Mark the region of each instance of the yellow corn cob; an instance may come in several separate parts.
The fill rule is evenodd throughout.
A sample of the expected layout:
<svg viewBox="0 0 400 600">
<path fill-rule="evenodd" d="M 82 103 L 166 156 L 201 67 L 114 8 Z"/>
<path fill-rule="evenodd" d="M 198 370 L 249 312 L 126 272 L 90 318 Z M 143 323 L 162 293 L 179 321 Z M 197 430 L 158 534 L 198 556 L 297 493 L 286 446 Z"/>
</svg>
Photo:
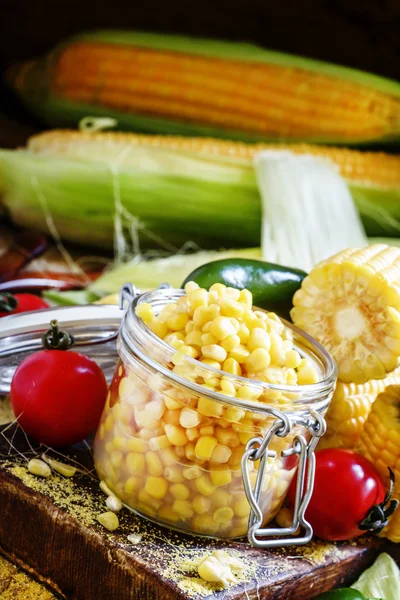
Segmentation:
<svg viewBox="0 0 400 600">
<path fill-rule="evenodd" d="M 85 239 L 85 243 L 101 247 L 112 247 L 115 230 L 116 190 L 122 201 L 124 230 L 136 229 L 141 246 L 162 247 L 172 252 L 190 240 L 205 248 L 256 247 L 260 245 L 261 216 L 261 201 L 253 166 L 253 159 L 258 151 L 278 147 L 264 144 L 248 144 L 203 138 L 187 138 L 167 136 L 151 136 L 110 132 L 94 133 L 58 130 L 31 137 L 25 151 L 0 151 L 0 196 L 12 219 L 18 224 L 47 231 L 49 213 L 60 236 L 67 240 Z M 283 147 L 294 152 L 319 155 L 333 160 L 346 180 L 369 235 L 393 234 L 400 226 L 400 156 L 334 148 L 292 144 Z M 95 225 L 88 226 L 88 214 Z"/>
<path fill-rule="evenodd" d="M 297 154 L 309 154 L 329 159 L 335 163 L 342 177 L 346 179 L 350 187 L 358 185 L 373 186 L 376 194 L 378 186 L 400 188 L 400 156 L 379 152 L 362 152 L 350 149 L 321 146 L 315 146 L 308 144 L 252 144 L 208 138 L 188 138 L 177 136 L 158 136 L 121 132 L 84 132 L 69 130 L 51 130 L 31 137 L 28 141 L 28 150 L 38 154 L 54 155 L 95 161 L 99 159 L 105 160 L 125 151 L 124 164 L 135 166 L 135 156 L 129 157 L 128 147 L 147 147 L 151 149 L 161 148 L 166 150 L 188 152 L 197 155 L 233 158 L 249 164 L 258 152 L 265 150 L 289 150 Z"/>
<path fill-rule="evenodd" d="M 327 433 L 320 439 L 319 448 L 330 448 L 341 447 L 349 449 L 355 449 L 362 431 L 371 409 L 372 404 L 376 398 L 388 385 L 395 384 L 400 384 L 400 366 L 385 378 L 380 380 L 371 380 L 364 384 L 359 384 L 338 382 L 332 400 L 325 418 L 327 423 Z"/>
<path fill-rule="evenodd" d="M 391 468 L 395 476 L 395 484 L 393 498 L 400 500 L 400 385 L 391 385 L 378 395 L 372 406 L 371 410 L 360 437 L 358 451 L 371 461 L 384 479 L 388 481 L 388 468 Z M 396 543 L 400 542 L 400 512 L 398 508 L 390 519 L 387 527 L 382 531 L 381 536 L 385 537 Z"/>
<path fill-rule="evenodd" d="M 65 43 L 42 61 L 32 61 L 13 69 L 10 75 L 11 84 L 31 107 L 54 124 L 59 125 L 97 111 L 118 118 L 121 127 L 161 133 L 182 133 L 188 135 L 211 135 L 248 140 L 266 140 L 311 141 L 321 143 L 359 143 L 400 138 L 400 86 L 394 82 L 353 70 L 269 51 L 246 45 L 126 32 L 99 32 L 78 37 Z"/>
<path fill-rule="evenodd" d="M 290 313 L 294 323 L 309 333 L 322 343 L 326 349 L 332 353 L 338 365 L 339 379 L 344 382 L 365 383 L 372 379 L 382 379 L 397 367 L 400 355 L 400 249 L 380 244 L 363 249 L 347 249 L 329 259 L 318 264 L 304 280 L 301 289 L 296 292 L 293 299 L 294 307 Z"/>
</svg>

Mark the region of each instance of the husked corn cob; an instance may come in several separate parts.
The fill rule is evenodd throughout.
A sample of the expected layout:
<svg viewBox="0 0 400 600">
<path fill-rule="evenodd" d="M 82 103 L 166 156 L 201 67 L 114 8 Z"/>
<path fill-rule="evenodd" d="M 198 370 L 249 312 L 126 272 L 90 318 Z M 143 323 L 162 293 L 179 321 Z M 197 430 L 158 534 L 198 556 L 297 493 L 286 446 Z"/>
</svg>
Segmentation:
<svg viewBox="0 0 400 600">
<path fill-rule="evenodd" d="M 340 447 L 348 449 L 355 449 L 371 409 L 372 404 L 378 395 L 389 385 L 396 384 L 400 384 L 400 366 L 385 378 L 380 380 L 371 380 L 364 384 L 345 383 L 338 381 L 336 387 L 330 406 L 325 417 L 327 424 L 327 430 L 325 435 L 321 439 L 319 443 L 319 448 L 331 448 Z"/>
<path fill-rule="evenodd" d="M 389 475 L 388 468 L 391 468 L 395 476 L 395 485 L 392 498 L 400 499 L 400 385 L 390 385 L 382 392 L 378 396 L 372 405 L 371 411 L 362 431 L 358 447 L 358 451 L 371 461 L 386 481 Z M 398 508 L 390 519 L 388 524 L 383 530 L 381 535 L 396 543 L 400 542 L 400 512 Z"/>
<path fill-rule="evenodd" d="M 339 378 L 342 382 L 363 384 L 372 379 L 382 379 L 397 367 L 400 355 L 400 249 L 380 244 L 363 249 L 348 249 L 318 264 L 304 280 L 301 289 L 296 292 L 293 299 L 294 307 L 290 313 L 294 323 L 319 340 L 334 357 L 338 365 Z"/>
<path fill-rule="evenodd" d="M 141 245 L 163 246 L 172 251 L 190 240 L 205 248 L 260 246 L 261 201 L 252 161 L 258 151 L 277 147 L 265 144 L 250 145 L 213 139 L 150 136 L 122 133 L 88 133 L 57 130 L 31 137 L 25 150 L 0 151 L 0 195 L 13 220 L 19 224 L 48 231 L 47 209 L 59 234 L 66 240 L 84 239 L 85 243 L 101 247 L 113 245 L 117 190 L 123 209 L 122 224 L 130 230 L 135 227 Z M 283 147 L 294 152 L 318 155 L 332 159 L 346 180 L 369 235 L 395 234 L 400 225 L 400 157 L 381 153 L 363 153 L 352 150 L 294 144 Z M 92 225 L 88 227 L 88 214 Z"/>
<path fill-rule="evenodd" d="M 320 143 L 359 143 L 400 139 L 400 85 L 395 82 L 357 71 L 312 60 L 269 51 L 250 45 L 143 33 L 106 31 L 83 35 L 65 42 L 43 59 L 16 66 L 9 73 L 10 84 L 33 111 L 53 125 L 72 123 L 89 114 L 116 116 L 122 128 L 160 133 L 174 133 L 188 135 L 210 135 L 248 141 L 265 140 L 310 141 Z"/>
</svg>

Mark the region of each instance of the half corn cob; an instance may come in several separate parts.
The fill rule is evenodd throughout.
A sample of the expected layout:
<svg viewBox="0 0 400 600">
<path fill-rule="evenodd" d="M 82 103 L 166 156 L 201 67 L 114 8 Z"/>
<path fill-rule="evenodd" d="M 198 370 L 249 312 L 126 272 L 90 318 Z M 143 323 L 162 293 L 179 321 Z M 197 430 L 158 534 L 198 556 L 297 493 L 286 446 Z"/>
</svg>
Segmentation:
<svg viewBox="0 0 400 600">
<path fill-rule="evenodd" d="M 116 117 L 121 128 L 147 132 L 192 135 L 208 135 L 248 141 L 307 141 L 316 143 L 355 144 L 400 140 L 400 84 L 355 70 L 266 50 L 251 45 L 135 32 L 102 31 L 79 36 L 65 42 L 44 58 L 13 67 L 8 76 L 10 84 L 30 108 L 52 126 L 75 124 L 87 114 Z"/>
<path fill-rule="evenodd" d="M 374 401 L 378 395 L 389 385 L 396 384 L 400 384 L 400 366 L 385 378 L 380 380 L 371 380 L 364 384 L 345 383 L 338 381 L 336 387 L 330 406 L 325 417 L 327 425 L 327 430 L 325 435 L 321 439 L 319 443 L 319 448 L 331 448 L 340 447 L 348 449 L 355 449 L 360 437 Z"/>
<path fill-rule="evenodd" d="M 256 152 L 277 146 L 255 145 L 209 139 L 137 135 L 124 133 L 89 133 L 66 131 L 51 131 L 31 138 L 26 149 L 15 151 L 0 151 L 0 195 L 14 222 L 47 231 L 50 220 L 62 238 L 102 247 L 112 247 L 114 236 L 114 218 L 119 215 L 118 225 L 136 235 L 142 245 L 173 250 L 191 239 L 202 247 L 252 247 L 260 245 L 261 223 L 261 201 L 252 162 Z M 362 153 L 352 150 L 301 145 L 279 146 L 303 154 L 317 155 L 333 160 L 346 180 L 369 235 L 395 233 L 400 226 L 400 157 L 381 153 Z"/>
<path fill-rule="evenodd" d="M 373 379 L 381 379 L 397 367 L 400 355 L 400 248 L 377 244 L 364 249 L 347 249 L 329 259 L 318 264 L 304 280 L 301 289 L 294 294 L 291 316 L 294 323 L 315 337 L 334 357 L 338 365 L 339 380 L 361 384 Z"/>
<path fill-rule="evenodd" d="M 372 406 L 371 411 L 365 424 L 360 439 L 358 450 L 373 463 L 384 479 L 388 479 L 388 468 L 391 468 L 395 476 L 395 485 L 393 495 L 394 499 L 400 499 L 400 385 L 391 385 L 378 395 Z M 400 511 L 397 509 L 391 518 L 387 527 L 382 531 L 381 536 L 385 537 L 396 543 L 400 542 Z"/>
</svg>

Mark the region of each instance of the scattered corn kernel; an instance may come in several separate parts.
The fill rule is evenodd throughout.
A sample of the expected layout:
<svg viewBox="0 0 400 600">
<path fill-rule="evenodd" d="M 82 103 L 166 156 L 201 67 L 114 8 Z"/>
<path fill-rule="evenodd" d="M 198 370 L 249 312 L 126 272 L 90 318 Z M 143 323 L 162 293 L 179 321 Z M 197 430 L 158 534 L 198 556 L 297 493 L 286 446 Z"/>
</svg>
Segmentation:
<svg viewBox="0 0 400 600">
<path fill-rule="evenodd" d="M 28 462 L 28 471 L 33 474 L 37 476 L 47 478 L 51 476 L 51 470 L 48 464 L 42 460 L 34 458 Z"/>
<path fill-rule="evenodd" d="M 122 503 L 120 499 L 115 496 L 115 495 L 112 494 L 107 497 L 106 501 L 106 505 L 109 510 L 110 511 L 115 513 L 120 511 L 122 508 Z"/>
<path fill-rule="evenodd" d="M 112 531 L 116 530 L 119 526 L 119 521 L 118 517 L 114 512 L 108 511 L 97 516 L 97 519 L 100 524 L 107 529 L 107 530 Z"/>
</svg>

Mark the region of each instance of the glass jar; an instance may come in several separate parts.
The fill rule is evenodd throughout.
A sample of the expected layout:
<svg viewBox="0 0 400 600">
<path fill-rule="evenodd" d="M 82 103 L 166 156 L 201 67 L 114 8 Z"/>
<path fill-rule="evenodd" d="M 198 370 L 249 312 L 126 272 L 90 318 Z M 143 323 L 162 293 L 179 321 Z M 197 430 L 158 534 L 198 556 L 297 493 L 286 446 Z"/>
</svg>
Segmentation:
<svg viewBox="0 0 400 600">
<path fill-rule="evenodd" d="M 288 543 L 303 543 L 311 538 L 310 528 L 304 518 L 304 510 L 311 494 L 313 479 L 313 450 L 324 429 L 323 417 L 333 394 L 336 380 L 336 368 L 332 357 L 313 339 L 284 320 L 287 336 L 293 338 L 294 346 L 301 356 L 310 360 L 319 373 L 320 382 L 309 385 L 295 386 L 267 384 L 227 374 L 187 357 L 178 373 L 171 370 L 171 360 L 175 350 L 154 334 L 135 313 L 136 306 L 144 302 L 149 303 L 157 315 L 167 303 L 175 302 L 186 292 L 164 288 L 136 296 L 129 306 L 123 319 L 117 343 L 119 360 L 95 440 L 94 452 L 96 468 L 100 478 L 130 509 L 154 521 L 188 533 L 225 538 L 241 537 L 251 532 L 251 543 L 258 545 L 256 533 L 272 532 L 276 536 L 279 529 L 263 529 L 264 525 L 273 519 L 283 502 L 292 479 L 298 471 L 297 495 L 293 525 L 285 530 L 283 535 L 292 535 L 300 522 L 307 530 L 306 535 Z M 223 377 L 234 385 L 236 392 L 234 398 L 215 391 L 215 383 Z M 307 482 L 303 485 L 307 459 L 309 463 Z M 278 545 L 274 539 L 264 545 Z"/>
</svg>

